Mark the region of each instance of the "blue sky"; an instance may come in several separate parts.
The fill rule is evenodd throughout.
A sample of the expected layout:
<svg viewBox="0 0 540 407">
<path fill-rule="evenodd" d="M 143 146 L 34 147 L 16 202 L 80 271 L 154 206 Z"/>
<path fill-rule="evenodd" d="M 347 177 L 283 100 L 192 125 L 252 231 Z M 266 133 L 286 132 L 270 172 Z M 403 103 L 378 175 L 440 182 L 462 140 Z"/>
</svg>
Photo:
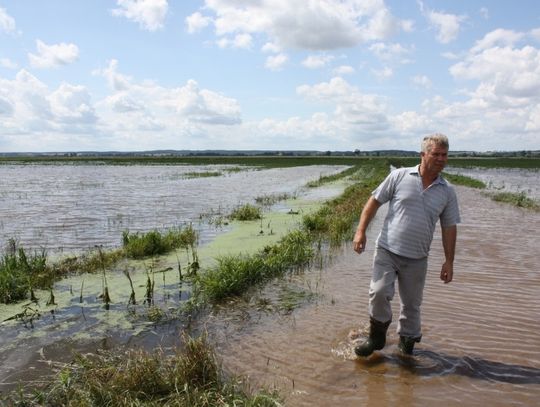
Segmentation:
<svg viewBox="0 0 540 407">
<path fill-rule="evenodd" d="M 439 131 L 449 136 L 452 150 L 540 150 L 540 3 L 536 0 L 423 0 L 75 0 L 0 0 L 0 151 L 54 151 L 182 149 L 339 150 L 405 149 L 418 151 L 421 137 Z"/>
</svg>

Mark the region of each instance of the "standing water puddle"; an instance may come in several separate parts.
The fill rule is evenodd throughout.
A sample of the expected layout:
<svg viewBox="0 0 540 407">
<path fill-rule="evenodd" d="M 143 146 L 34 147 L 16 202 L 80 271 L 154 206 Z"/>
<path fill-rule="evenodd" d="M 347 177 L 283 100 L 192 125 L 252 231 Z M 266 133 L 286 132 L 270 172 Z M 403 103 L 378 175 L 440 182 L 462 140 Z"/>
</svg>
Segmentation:
<svg viewBox="0 0 540 407">
<path fill-rule="evenodd" d="M 386 349 L 365 360 L 357 359 L 353 353 L 356 333 L 367 326 L 367 305 L 373 247 L 383 216 L 380 212 L 369 231 L 367 252 L 358 256 L 348 244 L 336 254 L 329 265 L 292 278 L 295 283 L 318 295 L 291 313 L 258 311 L 249 316 L 238 312 L 235 319 L 225 314 L 215 317 L 215 336 L 226 366 L 236 373 L 247 375 L 253 386 L 278 387 L 286 397 L 287 406 L 450 406 L 531 406 L 536 404 L 540 396 L 540 265 L 537 246 L 540 238 L 540 217 L 537 213 L 495 203 L 475 190 L 458 187 L 463 222 L 459 227 L 454 281 L 446 286 L 438 279 L 443 256 L 438 230 L 433 241 L 423 307 L 423 340 L 416 348 L 414 358 L 401 358 L 397 351 L 396 322 L 391 323 Z M 279 287 L 274 287 L 274 294 L 263 292 L 261 302 L 267 304 L 267 298 L 278 298 Z M 398 298 L 396 294 L 393 304 L 395 320 L 398 313 Z"/>
</svg>

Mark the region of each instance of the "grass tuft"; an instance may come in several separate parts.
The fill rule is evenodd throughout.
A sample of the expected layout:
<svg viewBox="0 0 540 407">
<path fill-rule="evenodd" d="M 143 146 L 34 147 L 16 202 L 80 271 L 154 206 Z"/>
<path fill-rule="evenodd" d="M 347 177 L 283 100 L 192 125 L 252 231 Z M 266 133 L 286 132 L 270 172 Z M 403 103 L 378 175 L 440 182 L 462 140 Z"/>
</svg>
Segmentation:
<svg viewBox="0 0 540 407">
<path fill-rule="evenodd" d="M 36 406 L 184 406 L 202 407 L 223 406 L 281 406 L 282 401 L 277 393 L 264 390 L 251 394 L 240 379 L 233 377 L 227 378 L 221 368 L 212 349 L 204 335 L 196 339 L 185 337 L 185 345 L 182 351 L 178 350 L 174 355 L 167 356 L 162 350 L 156 350 L 150 353 L 142 350 L 116 351 L 104 351 L 97 354 L 77 355 L 74 362 L 65 366 L 57 373 L 55 381 L 43 390 L 30 393 L 19 391 L 4 399 L 13 405 Z"/>
<path fill-rule="evenodd" d="M 254 205 L 248 204 L 243 205 L 239 206 L 233 210 L 233 211 L 229 216 L 230 219 L 242 221 L 257 220 L 262 218 L 262 211 L 260 207 Z"/>
<path fill-rule="evenodd" d="M 146 257 L 164 254 L 178 248 L 193 248 L 198 238 L 196 232 L 190 224 L 187 228 L 177 228 L 168 230 L 164 233 L 154 230 L 144 234 L 137 233 L 131 234 L 127 231 L 123 231 L 122 241 L 125 252 L 128 258 L 141 259 Z"/>
</svg>

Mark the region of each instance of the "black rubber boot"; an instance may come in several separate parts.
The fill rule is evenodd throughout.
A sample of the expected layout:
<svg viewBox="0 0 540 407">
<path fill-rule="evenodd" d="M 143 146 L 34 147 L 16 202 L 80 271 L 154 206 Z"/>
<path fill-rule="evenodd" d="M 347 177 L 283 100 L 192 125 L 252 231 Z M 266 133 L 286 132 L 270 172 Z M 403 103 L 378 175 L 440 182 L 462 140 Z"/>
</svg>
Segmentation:
<svg viewBox="0 0 540 407">
<path fill-rule="evenodd" d="M 386 343 L 386 335 L 388 327 L 392 321 L 390 321 L 383 323 L 373 319 L 374 318 L 370 318 L 370 331 L 369 336 L 364 342 L 357 346 L 356 346 L 354 350 L 357 356 L 366 357 L 372 354 L 375 350 L 379 350 L 383 349 Z"/>
<path fill-rule="evenodd" d="M 398 346 L 398 348 L 401 353 L 405 355 L 412 355 L 413 353 L 414 346 L 416 342 L 420 342 L 420 338 L 408 337 L 404 336 L 400 336 L 400 340 Z"/>
</svg>

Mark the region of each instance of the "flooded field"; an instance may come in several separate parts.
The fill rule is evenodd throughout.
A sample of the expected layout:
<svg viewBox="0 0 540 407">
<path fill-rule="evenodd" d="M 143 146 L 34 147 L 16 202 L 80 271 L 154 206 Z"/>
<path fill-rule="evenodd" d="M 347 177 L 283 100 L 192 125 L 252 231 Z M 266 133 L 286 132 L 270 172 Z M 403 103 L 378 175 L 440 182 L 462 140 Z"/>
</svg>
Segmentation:
<svg viewBox="0 0 540 407">
<path fill-rule="evenodd" d="M 497 203 L 473 189 L 457 187 L 463 219 L 459 228 L 454 281 L 446 286 L 439 279 L 442 250 L 438 231 L 433 243 L 423 308 L 423 338 L 411 359 L 398 356 L 394 321 L 390 327 L 387 348 L 365 361 L 353 356 L 353 346 L 367 325 L 367 301 L 374 242 L 384 214 L 383 207 L 370 228 L 366 253 L 357 255 L 349 243 L 314 263 L 311 269 L 296 273 L 259 291 L 247 303 L 240 300 L 215 311 L 202 319 L 151 323 L 146 316 L 128 312 L 125 302 L 115 305 L 110 312 L 90 313 L 93 307 L 103 309 L 86 297 L 83 306 L 73 301 L 70 312 L 43 315 L 39 330 L 23 323 L 0 327 L 0 392 L 15 388 L 18 379 L 38 380 L 49 360 L 68 361 L 72 350 L 93 352 L 120 344 L 146 348 L 175 346 L 183 329 L 207 330 L 226 371 L 248 376 L 251 389 L 263 386 L 279 389 L 286 399 L 285 406 L 435 406 L 533 406 L 540 396 L 540 259 L 537 255 L 540 236 L 540 217 L 539 213 Z M 2 217 L 1 237 L 16 237 L 33 247 L 47 246 L 59 250 L 82 250 L 95 244 L 118 246 L 122 229 L 141 230 L 198 220 L 199 213 L 234 206 L 265 194 L 285 192 L 320 199 L 330 198 L 337 190 L 325 189 L 301 192 L 306 181 L 337 170 L 333 167 L 232 172 L 218 178 L 189 179 L 182 176 L 184 172 L 205 171 L 209 168 L 165 167 L 146 168 L 132 167 L 42 168 L 48 188 L 30 179 L 18 182 L 14 179 L 23 167 L 0 167 L 2 178 L 7 180 L 0 201 L 10 217 Z M 207 240 L 224 232 L 213 228 L 202 232 Z M 87 181 L 81 185 L 72 171 L 83 171 Z M 537 189 L 538 180 L 517 181 Z M 54 180 L 66 178 L 67 192 Z M 175 299 L 164 293 L 161 301 L 173 303 Z M 189 207 L 189 199 L 200 204 L 198 208 Z M 96 326 L 106 326 L 105 332 L 96 333 Z M 398 297 L 392 302 L 397 315 Z M 19 219 L 22 226 L 5 219 Z"/>
<path fill-rule="evenodd" d="M 68 252 L 84 250 L 99 245 L 106 247 L 118 247 L 121 243 L 122 230 L 134 232 L 173 227 L 191 222 L 197 223 L 201 214 L 220 212 L 227 214 L 237 205 L 253 202 L 256 197 L 273 194 L 288 194 L 292 197 L 300 193 L 307 182 L 338 171 L 346 167 L 326 166 L 312 166 L 261 170 L 224 166 L 144 166 L 140 165 L 122 166 L 100 165 L 0 165 L 0 242 L 4 244 L 10 238 L 16 238 L 25 248 L 34 249 L 44 248 L 50 252 Z M 202 223 L 202 243 L 216 234 L 215 228 L 206 228 Z M 195 174 L 216 173 L 223 175 L 197 178 Z"/>
<path fill-rule="evenodd" d="M 353 354 L 356 333 L 367 326 L 367 305 L 373 245 L 383 214 L 379 214 L 371 227 L 367 252 L 358 256 L 349 244 L 336 254 L 330 264 L 296 277 L 290 282 L 317 295 L 294 312 L 269 313 L 265 311 L 224 313 L 215 317 L 217 341 L 226 366 L 249 377 L 254 386 L 262 385 L 279 388 L 287 397 L 286 406 L 433 406 L 534 406 L 540 397 L 540 259 L 537 254 L 540 235 L 540 216 L 536 213 L 498 204 L 473 189 L 458 188 L 463 217 L 459 232 L 454 281 L 446 286 L 438 279 L 443 252 L 437 234 L 433 244 L 423 307 L 423 340 L 416 346 L 414 359 L 404 359 L 398 355 L 394 321 L 390 327 L 387 348 L 366 360 L 358 360 Z M 261 304 L 279 304 L 283 291 L 279 284 L 261 295 Z M 395 316 L 398 312 L 397 295 L 393 302 Z"/>
<path fill-rule="evenodd" d="M 538 180 L 540 175 L 540 171 L 532 169 L 516 169 L 484 168 L 457 168 L 449 167 L 444 170 L 453 174 L 458 174 L 477 179 L 485 183 L 488 191 L 495 192 L 501 192 L 524 193 L 529 197 L 536 200 L 540 200 L 540 183 Z"/>
</svg>

